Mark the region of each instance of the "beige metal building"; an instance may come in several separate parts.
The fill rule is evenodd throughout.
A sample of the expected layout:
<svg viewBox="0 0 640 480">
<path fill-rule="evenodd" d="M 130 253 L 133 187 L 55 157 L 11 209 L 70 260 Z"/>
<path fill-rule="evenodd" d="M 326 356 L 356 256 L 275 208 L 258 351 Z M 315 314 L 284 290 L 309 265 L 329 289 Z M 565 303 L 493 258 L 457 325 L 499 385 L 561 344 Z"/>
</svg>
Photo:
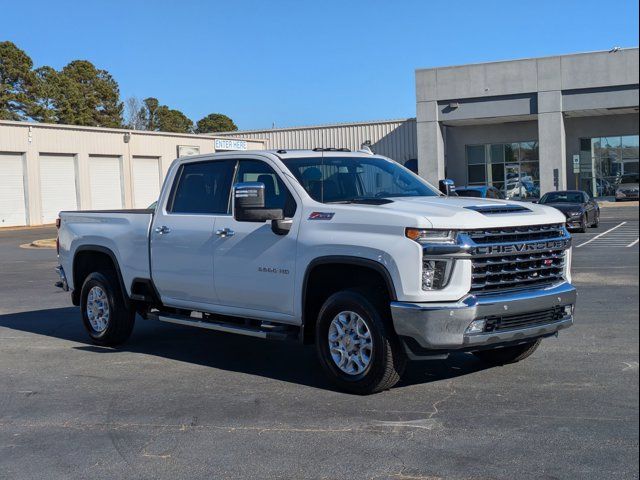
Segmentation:
<svg viewBox="0 0 640 480">
<path fill-rule="evenodd" d="M 255 139 L 155 132 L 7 121 L 0 121 L 0 227 L 48 224 L 54 222 L 59 211 L 84 209 L 144 208 L 156 200 L 164 177 L 172 161 L 179 156 L 227 150 L 252 150 L 264 148 L 265 140 Z"/>
<path fill-rule="evenodd" d="M 248 140 L 262 139 L 266 141 L 266 149 L 308 149 L 320 147 L 348 148 L 352 150 L 359 150 L 364 142 L 370 142 L 370 148 L 374 153 L 386 156 L 404 164 L 408 161 L 417 159 L 416 122 L 414 118 L 405 119 L 351 123 L 343 123 L 313 126 L 243 131 L 215 134 L 222 136 L 231 136 Z"/>
</svg>

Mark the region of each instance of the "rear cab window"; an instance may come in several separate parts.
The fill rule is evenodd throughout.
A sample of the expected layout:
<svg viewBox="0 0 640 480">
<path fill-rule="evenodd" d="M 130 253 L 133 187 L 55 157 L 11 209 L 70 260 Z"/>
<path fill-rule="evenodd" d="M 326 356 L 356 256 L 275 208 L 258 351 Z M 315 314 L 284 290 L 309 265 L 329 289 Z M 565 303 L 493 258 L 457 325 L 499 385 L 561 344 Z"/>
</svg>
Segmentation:
<svg viewBox="0 0 640 480">
<path fill-rule="evenodd" d="M 231 186 L 236 163 L 236 160 L 216 160 L 202 162 L 186 163 L 181 166 L 176 179 L 167 209 L 168 213 L 177 214 L 228 214 L 229 210 Z"/>
</svg>

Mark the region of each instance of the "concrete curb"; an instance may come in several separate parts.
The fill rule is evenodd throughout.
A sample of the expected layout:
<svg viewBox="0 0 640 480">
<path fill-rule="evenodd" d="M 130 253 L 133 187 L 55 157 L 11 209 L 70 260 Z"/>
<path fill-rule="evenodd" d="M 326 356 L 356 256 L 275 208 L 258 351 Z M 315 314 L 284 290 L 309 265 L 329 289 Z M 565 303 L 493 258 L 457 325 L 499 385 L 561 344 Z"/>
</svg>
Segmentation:
<svg viewBox="0 0 640 480">
<path fill-rule="evenodd" d="M 624 201 L 620 202 L 610 201 L 603 201 L 598 203 L 601 208 L 618 208 L 631 207 L 638 208 L 639 206 L 639 202 L 637 201 Z"/>
<path fill-rule="evenodd" d="M 54 238 L 52 239 L 44 239 L 36 240 L 30 243 L 26 244 L 20 245 L 21 248 L 26 248 L 49 249 L 56 249 L 56 239 Z"/>
</svg>

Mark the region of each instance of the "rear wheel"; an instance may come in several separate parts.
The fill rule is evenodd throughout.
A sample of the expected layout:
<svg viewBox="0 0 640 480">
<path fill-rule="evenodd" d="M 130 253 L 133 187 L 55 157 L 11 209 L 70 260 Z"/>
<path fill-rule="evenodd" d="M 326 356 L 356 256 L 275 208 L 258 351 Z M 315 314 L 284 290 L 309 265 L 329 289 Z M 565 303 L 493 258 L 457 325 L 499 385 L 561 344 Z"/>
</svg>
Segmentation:
<svg viewBox="0 0 640 480">
<path fill-rule="evenodd" d="M 135 310 L 127 306 L 124 301 L 118 280 L 114 272 L 108 271 L 91 273 L 85 280 L 81 292 L 81 310 L 83 323 L 92 340 L 96 344 L 106 346 L 112 346 L 120 344 L 128 339 L 132 331 L 135 320 Z"/>
<path fill-rule="evenodd" d="M 390 325 L 383 305 L 377 305 L 372 294 L 350 290 L 346 290 L 334 294 L 326 300 L 320 311 L 316 327 L 316 347 L 321 364 L 331 380 L 341 389 L 358 394 L 370 394 L 391 388 L 399 381 L 406 364 L 406 357 L 398 339 Z"/>
<path fill-rule="evenodd" d="M 594 215 L 594 222 L 589 226 L 592 228 L 599 228 L 600 214 L 599 212 L 595 212 Z"/>
<path fill-rule="evenodd" d="M 541 339 L 520 345 L 508 347 L 484 350 L 473 352 L 476 357 L 487 363 L 495 365 L 501 365 L 515 363 L 525 359 L 534 353 L 541 343 Z"/>
</svg>

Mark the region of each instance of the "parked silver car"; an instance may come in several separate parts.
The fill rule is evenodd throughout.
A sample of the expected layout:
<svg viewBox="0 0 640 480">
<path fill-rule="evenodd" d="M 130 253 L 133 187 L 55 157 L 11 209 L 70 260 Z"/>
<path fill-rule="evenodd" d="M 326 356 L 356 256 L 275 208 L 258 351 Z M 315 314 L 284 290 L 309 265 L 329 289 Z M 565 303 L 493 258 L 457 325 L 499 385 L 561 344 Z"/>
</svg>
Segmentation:
<svg viewBox="0 0 640 480">
<path fill-rule="evenodd" d="M 617 187 L 615 195 L 615 201 L 630 200 L 638 200 L 640 195 L 639 180 L 639 174 L 629 174 L 622 177 L 621 181 Z"/>
</svg>

